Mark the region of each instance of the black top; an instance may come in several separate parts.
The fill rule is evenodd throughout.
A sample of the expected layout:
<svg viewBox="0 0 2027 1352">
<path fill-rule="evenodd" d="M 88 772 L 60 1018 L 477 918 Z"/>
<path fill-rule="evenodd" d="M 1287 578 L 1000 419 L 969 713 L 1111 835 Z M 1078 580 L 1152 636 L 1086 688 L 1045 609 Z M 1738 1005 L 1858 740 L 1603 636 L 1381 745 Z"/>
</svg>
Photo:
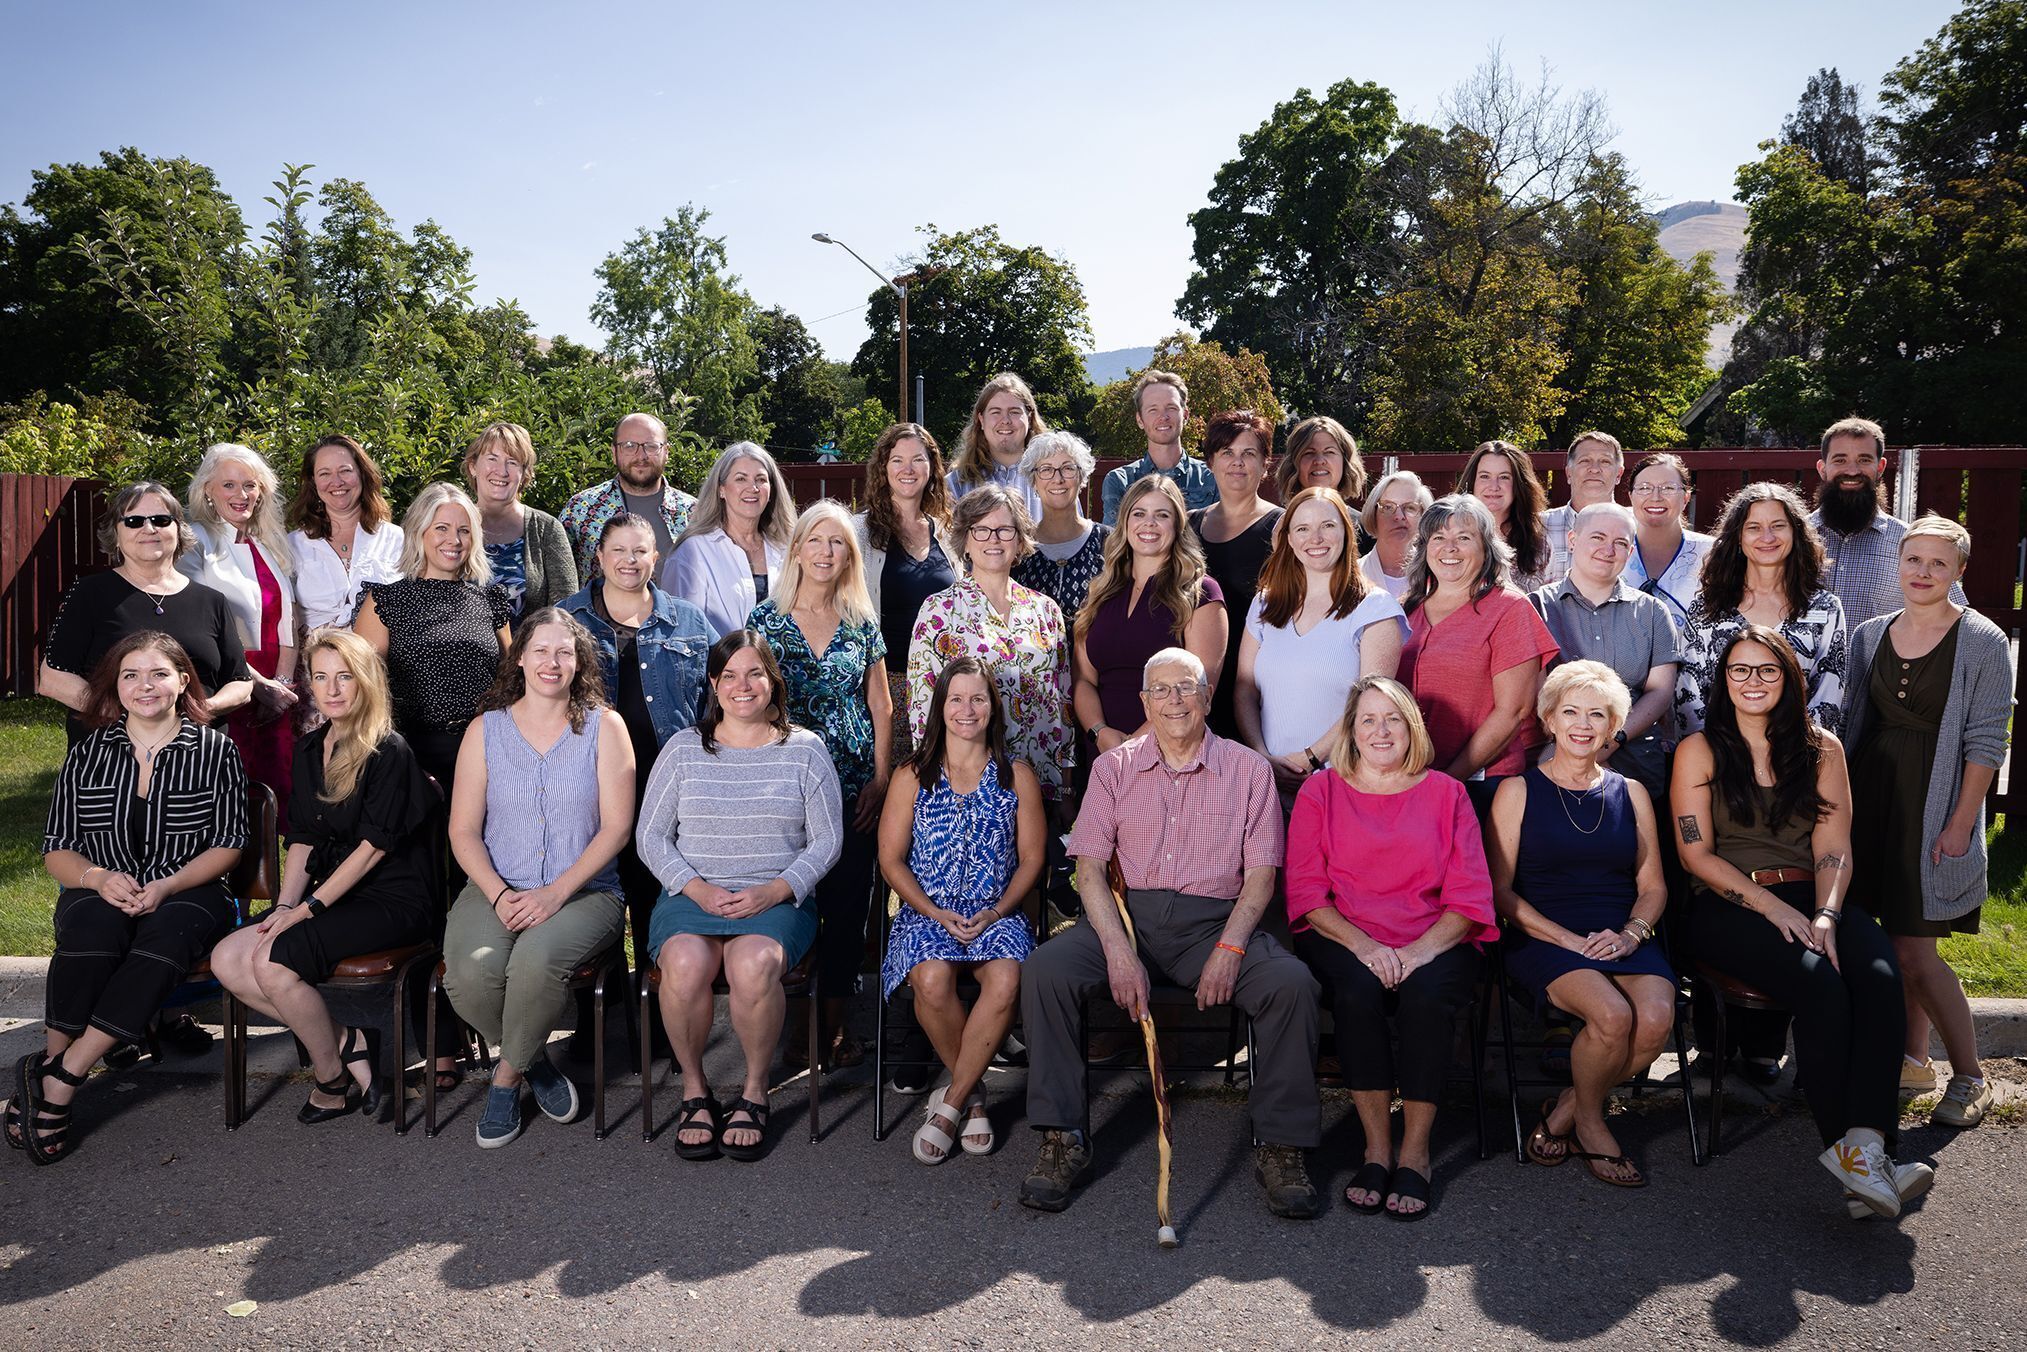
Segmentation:
<svg viewBox="0 0 2027 1352">
<path fill-rule="evenodd" d="M 223 594 L 194 581 L 175 594 L 160 598 L 139 589 L 113 570 L 80 578 L 69 591 L 49 630 L 43 658 L 52 669 L 89 680 L 103 656 L 129 634 L 158 629 L 176 639 L 188 653 L 206 694 L 248 676 L 238 627 Z M 69 743 L 74 747 L 89 732 L 74 711 L 67 720 Z"/>
<path fill-rule="evenodd" d="M 881 630 L 886 649 L 886 666 L 891 673 L 905 673 L 914 627 L 922 605 L 927 598 L 954 585 L 957 573 L 942 549 L 936 530 L 930 531 L 930 548 L 923 560 L 915 560 L 897 538 L 889 543 L 881 576 Z"/>
<path fill-rule="evenodd" d="M 250 839 L 247 784 L 238 751 L 225 732 L 184 720 L 177 734 L 155 756 L 148 796 L 138 796 L 139 767 L 123 721 L 87 733 L 69 752 L 52 787 L 43 851 L 69 850 L 82 855 L 94 865 L 127 874 L 144 884 L 172 875 L 210 848 L 245 849 Z"/>
<path fill-rule="evenodd" d="M 1238 738 L 1234 705 L 1237 665 L 1245 621 L 1257 589 L 1259 575 L 1271 551 L 1274 531 L 1283 513 L 1277 506 L 1229 540 L 1217 544 L 1203 537 L 1202 524 L 1209 507 L 1190 513 L 1188 522 L 1202 543 L 1208 575 L 1218 581 L 1223 592 L 1228 624 L 1228 643 L 1210 714 L 1210 726 L 1223 737 Z"/>
<path fill-rule="evenodd" d="M 408 732 L 460 732 L 475 715 L 477 703 L 495 680 L 502 653 L 497 630 L 511 619 L 511 603 L 503 589 L 458 580 L 413 578 L 365 586 L 389 635 L 388 672 L 397 726 Z"/>
<path fill-rule="evenodd" d="M 361 769 L 352 794 L 337 803 L 323 801 L 325 747 L 332 728 L 327 723 L 296 741 L 287 844 L 311 846 L 309 873 L 312 894 L 364 841 L 386 852 L 383 858 L 346 896 L 372 896 L 404 907 L 438 907 L 443 879 L 432 857 L 430 823 L 442 801 L 400 733 L 390 733 Z"/>
</svg>

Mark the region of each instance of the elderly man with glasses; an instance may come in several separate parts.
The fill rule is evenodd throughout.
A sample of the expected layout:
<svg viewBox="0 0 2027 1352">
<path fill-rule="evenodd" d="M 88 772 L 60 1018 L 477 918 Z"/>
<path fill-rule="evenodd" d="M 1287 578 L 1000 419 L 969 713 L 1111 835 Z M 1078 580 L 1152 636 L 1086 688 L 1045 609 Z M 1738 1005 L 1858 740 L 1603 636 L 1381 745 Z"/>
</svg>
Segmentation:
<svg viewBox="0 0 2027 1352">
<path fill-rule="evenodd" d="M 1252 1101 L 1257 1173 L 1273 1214 L 1298 1220 L 1316 1217 L 1323 1205 L 1306 1172 L 1304 1152 L 1320 1143 L 1320 1108 L 1314 1076 L 1320 989 L 1305 965 L 1258 927 L 1283 857 L 1282 819 L 1271 768 L 1263 756 L 1206 729 L 1211 693 L 1201 661 L 1183 648 L 1155 652 L 1144 667 L 1142 697 L 1150 730 L 1098 757 L 1070 842 L 1086 918 L 1036 950 L 1023 967 L 1022 1012 L 1030 1059 L 1028 1117 L 1045 1134 L 1039 1159 L 1020 1191 L 1023 1206 L 1059 1212 L 1092 1171 L 1079 1010 L 1084 1000 L 1104 990 L 1134 1020 L 1147 1010 L 1150 962 L 1175 983 L 1194 986 L 1199 1010 L 1232 1003 L 1252 1019 L 1255 1030 Z M 1117 861 L 1139 944 L 1129 941 L 1106 870 Z"/>
<path fill-rule="evenodd" d="M 664 477 L 669 457 L 666 426 L 652 414 L 634 412 L 623 417 L 615 430 L 613 444 L 615 477 L 582 490 L 571 498 L 559 516 L 575 555 L 579 579 L 589 580 L 596 574 L 595 557 L 603 527 L 610 518 L 630 512 L 647 520 L 655 531 L 656 558 L 665 563 L 673 552 L 674 541 L 682 535 L 697 499 L 674 486 Z"/>
</svg>

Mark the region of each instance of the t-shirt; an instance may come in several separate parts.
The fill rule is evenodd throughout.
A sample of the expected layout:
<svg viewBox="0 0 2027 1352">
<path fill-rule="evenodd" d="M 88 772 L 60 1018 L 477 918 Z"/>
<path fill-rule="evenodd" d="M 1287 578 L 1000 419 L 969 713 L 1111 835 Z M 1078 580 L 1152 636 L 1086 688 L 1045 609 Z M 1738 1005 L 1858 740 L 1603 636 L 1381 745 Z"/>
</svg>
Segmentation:
<svg viewBox="0 0 2027 1352">
<path fill-rule="evenodd" d="M 243 646 L 236 620 L 224 595 L 195 581 L 173 594 L 161 595 L 143 591 L 114 570 L 83 577 L 73 585 L 53 621 L 45 645 L 44 660 L 54 670 L 89 680 L 104 655 L 130 634 L 150 630 L 165 632 L 183 646 L 206 693 L 247 677 Z M 69 744 L 73 746 L 89 731 L 74 712 L 66 719 Z"/>
<path fill-rule="evenodd" d="M 664 497 L 659 491 L 646 495 L 636 495 L 622 488 L 622 496 L 627 512 L 643 518 L 652 526 L 655 537 L 655 546 L 658 557 L 665 562 L 672 556 L 674 544 L 663 510 Z"/>
<path fill-rule="evenodd" d="M 1243 619 L 1244 629 L 1260 644 L 1253 671 L 1260 695 L 1262 734 L 1267 752 L 1279 757 L 1313 746 L 1341 717 L 1350 688 L 1361 676 L 1361 641 L 1366 629 L 1375 623 L 1394 623 L 1405 641 L 1409 626 L 1397 600 L 1375 587 L 1347 615 L 1337 618 L 1326 617 L 1299 635 L 1293 623 L 1269 627 L 1262 617 L 1264 598 L 1256 595 Z"/>
<path fill-rule="evenodd" d="M 1545 665 L 1559 652 L 1556 643 L 1525 596 L 1503 587 L 1459 608 L 1432 627 L 1424 605 L 1409 614 L 1409 635 L 1402 652 L 1398 678 L 1414 695 L 1423 713 L 1434 748 L 1434 768 L 1445 769 L 1461 754 L 1494 707 L 1493 677 L 1533 659 Z M 1511 775 L 1525 768 L 1528 750 L 1543 740 L 1532 699 L 1507 747 L 1482 770 L 1486 778 Z"/>
</svg>

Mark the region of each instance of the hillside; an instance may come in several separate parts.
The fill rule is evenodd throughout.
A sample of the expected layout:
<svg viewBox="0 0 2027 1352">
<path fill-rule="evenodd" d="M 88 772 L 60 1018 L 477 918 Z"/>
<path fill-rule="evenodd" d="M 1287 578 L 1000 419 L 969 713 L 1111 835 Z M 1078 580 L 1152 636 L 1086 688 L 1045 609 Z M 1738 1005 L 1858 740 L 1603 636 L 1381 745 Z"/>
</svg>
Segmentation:
<svg viewBox="0 0 2027 1352">
<path fill-rule="evenodd" d="M 1151 359 L 1154 351 L 1152 346 L 1119 349 L 1086 354 L 1083 358 L 1088 380 L 1095 386 L 1103 386 L 1119 379 L 1131 372 L 1145 367 Z"/>
<path fill-rule="evenodd" d="M 1675 204 L 1655 214 L 1661 228 L 1659 243 L 1670 256 L 1685 263 L 1700 252 L 1710 252 L 1714 270 L 1727 291 L 1735 289 L 1738 278 L 1740 258 L 1746 239 L 1747 211 L 1737 204 L 1705 201 Z M 1712 328 L 1707 357 L 1713 368 L 1721 367 L 1729 351 L 1730 344 L 1737 322 L 1727 322 Z"/>
</svg>

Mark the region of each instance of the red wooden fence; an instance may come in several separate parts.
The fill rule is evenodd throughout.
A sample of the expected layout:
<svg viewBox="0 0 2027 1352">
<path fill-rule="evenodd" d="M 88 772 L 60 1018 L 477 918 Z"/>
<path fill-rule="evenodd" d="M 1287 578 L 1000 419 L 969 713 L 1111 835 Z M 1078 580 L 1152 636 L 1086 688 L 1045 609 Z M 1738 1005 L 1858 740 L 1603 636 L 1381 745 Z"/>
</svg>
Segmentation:
<svg viewBox="0 0 2027 1352">
<path fill-rule="evenodd" d="M 111 564 L 96 541 L 96 530 L 103 507 L 103 486 L 93 481 L 53 476 L 0 475 L 0 646 L 0 691 L 8 695 L 33 695 L 41 642 L 67 589 L 79 576 Z"/>
</svg>

